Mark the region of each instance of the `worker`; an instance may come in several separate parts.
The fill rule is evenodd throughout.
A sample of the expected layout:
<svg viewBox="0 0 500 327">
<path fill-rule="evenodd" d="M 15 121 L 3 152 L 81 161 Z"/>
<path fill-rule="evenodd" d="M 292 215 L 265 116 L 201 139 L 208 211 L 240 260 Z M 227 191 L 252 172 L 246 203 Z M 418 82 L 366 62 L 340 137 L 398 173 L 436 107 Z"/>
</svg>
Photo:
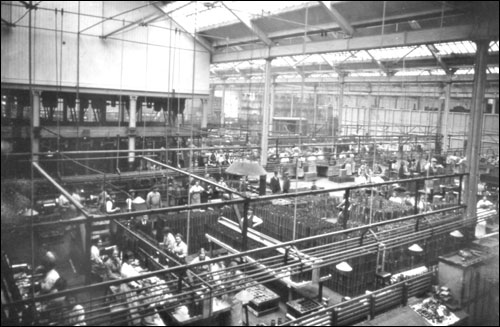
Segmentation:
<svg viewBox="0 0 500 327">
<path fill-rule="evenodd" d="M 419 200 L 418 205 L 417 203 L 418 212 L 421 213 L 425 212 L 432 211 L 431 204 L 426 201 L 426 197 L 422 195 Z"/>
<path fill-rule="evenodd" d="M 489 201 L 486 195 L 484 195 L 482 199 L 477 202 L 477 211 L 478 217 L 484 216 L 486 212 L 493 209 L 493 202 Z M 484 236 L 487 232 L 487 220 L 483 219 L 476 224 L 475 235 L 477 238 Z"/>
<path fill-rule="evenodd" d="M 41 260 L 39 265 L 34 269 L 34 274 L 44 274 L 49 271 L 48 267 L 51 263 L 51 261 L 54 261 L 56 256 L 53 252 L 49 250 L 47 244 L 43 243 L 39 248 Z"/>
<path fill-rule="evenodd" d="M 206 273 L 211 271 L 210 267 L 210 263 L 206 265 L 201 265 L 197 266 L 192 269 L 192 271 L 194 272 L 188 271 L 188 277 L 191 283 L 193 283 L 193 272 L 197 275 Z M 206 255 L 205 249 L 201 248 L 198 256 L 193 259 L 189 264 L 194 264 L 205 261 L 210 260 L 210 257 Z"/>
<path fill-rule="evenodd" d="M 248 178 L 247 176 L 243 176 L 242 178 L 241 176 L 239 188 L 238 190 L 243 193 L 247 192 L 248 190 Z"/>
<path fill-rule="evenodd" d="M 252 209 L 248 209 L 247 218 L 247 226 L 250 228 L 255 228 L 263 223 L 263 220 L 260 218 L 254 215 L 253 211 Z M 241 226 L 243 226 L 243 218 L 241 221 Z"/>
<path fill-rule="evenodd" d="M 173 251 L 181 261 L 185 262 L 188 252 L 187 248 L 187 244 L 183 241 L 183 236 L 179 233 L 178 232 L 175 236 L 175 242 L 176 242 L 174 246 Z"/>
<path fill-rule="evenodd" d="M 414 200 L 411 196 L 410 198 L 410 194 L 409 192 L 405 192 L 405 196 L 403 200 L 403 204 L 407 205 L 408 206 L 414 206 Z"/>
<path fill-rule="evenodd" d="M 160 194 L 158 185 L 154 185 L 151 190 L 147 195 L 146 201 L 147 207 L 148 209 L 152 209 L 161 208 L 162 206 L 161 194 Z"/>
<path fill-rule="evenodd" d="M 430 162 L 426 164 L 424 168 L 426 172 L 427 176 L 430 176 L 438 174 L 438 168 L 442 168 L 442 166 L 437 164 L 437 160 L 436 158 L 432 158 Z"/>
<path fill-rule="evenodd" d="M 139 231 L 140 231 L 149 236 L 153 235 L 152 234 L 152 229 L 153 231 L 152 225 L 147 215 L 142 215 L 140 221 L 136 223 L 135 228 Z"/>
<path fill-rule="evenodd" d="M 207 182 L 203 181 L 199 184 L 202 186 L 203 190 L 200 194 L 200 197 L 201 203 L 207 203 L 209 199 L 213 199 L 212 198 L 214 191 L 211 184 Z M 209 181 L 215 183 L 215 179 L 214 179 L 209 175 L 211 174 L 205 174 L 204 178 Z"/>
<path fill-rule="evenodd" d="M 101 192 L 98 197 L 98 203 L 100 208 L 102 212 L 106 212 L 106 202 L 109 197 L 111 193 L 111 189 L 108 188 L 106 189 L 103 187 Z"/>
<path fill-rule="evenodd" d="M 400 180 L 401 179 L 409 178 L 410 173 L 409 173 L 407 161 L 403 160 L 401 160 L 399 164 L 398 176 Z"/>
<path fill-rule="evenodd" d="M 403 203 L 402 199 L 398 196 L 396 192 L 393 192 L 391 198 L 390 196 L 389 201 L 396 203 L 401 204 Z"/>
<path fill-rule="evenodd" d="M 137 191 L 133 189 L 132 189 L 128 191 L 129 195 L 129 196 L 126 201 L 128 213 L 129 212 L 136 210 L 138 205 L 145 204 L 146 202 L 142 197 L 138 195 Z"/>
<path fill-rule="evenodd" d="M 163 231 L 163 238 L 162 247 L 168 251 L 173 251 L 176 241 L 174 236 L 172 232 L 170 227 L 166 226 Z"/>
<path fill-rule="evenodd" d="M 120 274 L 121 278 L 127 278 L 139 276 L 139 273 L 132 265 L 135 260 L 135 257 L 132 251 L 126 251 L 123 256 L 123 261 L 120 270 Z M 141 287 L 141 280 L 133 281 L 121 285 L 121 291 L 124 292 L 130 292 L 130 287 L 137 288 Z M 129 297 L 131 294 L 127 293 Z"/>
<path fill-rule="evenodd" d="M 100 254 L 100 249 L 102 246 L 102 241 L 100 237 L 92 239 L 92 245 L 90 251 L 91 271 L 94 276 L 98 277 L 100 281 L 106 280 L 107 276 L 107 271 L 103 261 Z"/>
<path fill-rule="evenodd" d="M 200 204 L 201 202 L 201 193 L 206 190 L 201 186 L 199 181 L 197 180 L 193 186 L 189 189 L 189 195 L 191 199 L 191 204 Z"/>
<path fill-rule="evenodd" d="M 360 166 L 358 170 L 358 177 L 356 177 L 355 182 L 356 180 L 356 184 L 362 184 L 367 183 L 371 181 L 372 172 L 367 165 L 365 160 L 362 160 L 362 164 Z"/>
<path fill-rule="evenodd" d="M 70 202 L 67 197 L 63 194 L 61 194 L 56 201 L 57 202 L 60 209 L 63 210 L 67 209 L 69 207 L 70 203 Z"/>
<path fill-rule="evenodd" d="M 338 217 L 338 223 L 342 225 L 343 229 L 347 229 L 347 220 L 348 222 L 350 216 L 350 212 L 352 208 L 352 204 L 349 198 L 347 198 L 345 194 L 343 200 L 336 208 L 340 211 Z M 346 207 L 346 205 L 348 202 L 350 206 Z"/>
<path fill-rule="evenodd" d="M 223 299 L 227 301 L 231 304 L 230 320 L 228 323 L 229 326 L 242 326 L 243 324 L 242 318 L 243 310 L 243 305 L 247 303 L 251 296 L 244 296 L 243 293 L 247 292 L 244 288 L 243 291 L 238 292 L 239 288 L 234 290 L 223 296 Z M 231 261 L 228 266 L 228 272 L 225 283 L 230 291 L 233 287 L 233 285 L 241 284 L 243 273 L 238 267 L 238 263 L 234 261 Z"/>
<path fill-rule="evenodd" d="M 58 203 L 59 212 L 61 216 L 61 219 L 67 219 L 75 217 L 69 212 L 70 210 L 70 206 L 71 204 L 67 197 L 63 194 L 61 194 L 56 200 L 57 205 Z"/>
<path fill-rule="evenodd" d="M 290 188 L 290 184 L 289 173 L 287 172 L 285 172 L 285 175 L 283 179 L 283 193 L 289 193 Z"/>
<path fill-rule="evenodd" d="M 132 266 L 133 262 L 135 261 L 135 257 L 132 251 L 126 251 L 123 255 L 123 261 L 121 266 L 120 271 L 121 278 L 126 278 L 138 276 L 139 274 Z"/>
<path fill-rule="evenodd" d="M 70 326 L 86 326 L 85 317 L 85 311 L 83 306 L 77 303 L 76 297 L 73 295 L 68 295 L 66 298 L 66 308 L 69 308 L 69 311 L 65 311 L 65 315 L 67 316 L 67 320 L 65 325 Z"/>
<path fill-rule="evenodd" d="M 110 214 L 111 213 L 119 212 L 121 209 L 117 207 L 116 206 L 115 201 L 116 195 L 112 194 L 114 195 L 108 195 L 107 199 L 106 200 L 106 213 Z"/>
<path fill-rule="evenodd" d="M 222 194 L 221 198 L 225 200 L 229 200 L 230 198 L 230 194 L 225 190 L 221 188 L 216 188 L 219 194 Z M 224 179 L 225 178 L 221 177 L 218 183 L 220 185 L 227 188 L 228 186 L 224 180 Z"/>
<path fill-rule="evenodd" d="M 490 201 L 488 199 L 486 195 L 484 195 L 477 203 L 477 209 L 490 209 L 493 207 L 493 203 Z"/>
<path fill-rule="evenodd" d="M 278 176 L 278 172 L 276 171 L 275 170 L 274 175 L 271 179 L 270 184 L 271 190 L 273 194 L 277 193 L 281 191 L 280 181 Z"/>
<path fill-rule="evenodd" d="M 77 187 L 73 187 L 72 189 L 71 196 L 73 199 L 80 203 L 82 202 L 82 198 L 79 193 L 79 191 Z"/>
<path fill-rule="evenodd" d="M 120 271 L 122 264 L 121 260 L 119 256 L 119 251 L 117 247 L 115 246 L 112 253 L 111 257 L 110 257 L 105 261 L 105 265 L 107 276 L 106 280 L 118 280 L 121 278 Z"/>
<path fill-rule="evenodd" d="M 151 190 L 147 195 L 146 200 L 146 204 L 148 209 L 157 209 L 162 207 L 162 204 L 161 195 L 159 191 L 159 187 L 158 185 L 154 185 Z M 150 219 L 154 227 L 156 225 L 157 215 L 155 214 L 150 214 Z"/>
<path fill-rule="evenodd" d="M 53 293 L 56 289 L 56 282 L 60 277 L 59 273 L 56 270 L 56 257 L 52 252 L 48 251 L 45 256 L 44 260 L 44 264 L 45 270 L 43 278 L 40 285 L 41 288 L 40 293 L 43 294 Z"/>
<path fill-rule="evenodd" d="M 313 179 L 312 184 L 310 189 L 313 190 L 318 190 L 318 186 L 316 185 L 316 181 L 314 180 Z"/>
</svg>

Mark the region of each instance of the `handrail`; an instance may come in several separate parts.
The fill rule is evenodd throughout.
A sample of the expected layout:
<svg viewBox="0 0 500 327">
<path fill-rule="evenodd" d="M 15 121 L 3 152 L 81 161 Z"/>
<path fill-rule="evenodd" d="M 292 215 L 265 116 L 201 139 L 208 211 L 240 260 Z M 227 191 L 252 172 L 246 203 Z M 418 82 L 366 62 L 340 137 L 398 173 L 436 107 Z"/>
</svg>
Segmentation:
<svg viewBox="0 0 500 327">
<path fill-rule="evenodd" d="M 422 275 L 414 277 L 404 281 L 396 283 L 381 289 L 375 291 L 370 294 L 358 296 L 350 300 L 329 306 L 294 320 L 283 323 L 281 326 L 289 326 L 294 325 L 301 326 L 307 326 L 308 324 L 301 325 L 301 322 L 306 322 L 311 319 L 326 313 L 336 312 L 334 321 L 330 322 L 332 326 L 336 326 L 338 321 L 342 319 L 338 317 L 339 313 L 342 314 L 342 308 L 349 307 L 349 308 L 358 307 L 363 307 L 367 306 L 370 308 L 370 318 L 373 319 L 375 315 L 372 311 L 377 311 L 376 299 L 388 294 L 387 292 L 401 288 L 403 290 L 409 287 L 413 284 L 419 283 L 423 281 L 429 281 L 426 285 L 428 287 L 432 286 L 430 277 L 434 276 L 435 272 L 429 272 Z M 398 295 L 397 300 L 398 304 L 403 304 L 407 303 L 407 297 L 405 300 L 404 296 L 408 294 L 403 291 L 401 295 Z M 353 316 L 349 316 L 349 318 L 362 319 L 367 316 L 358 313 L 357 309 L 348 312 L 353 312 Z M 385 305 L 386 301 L 382 303 Z"/>
</svg>

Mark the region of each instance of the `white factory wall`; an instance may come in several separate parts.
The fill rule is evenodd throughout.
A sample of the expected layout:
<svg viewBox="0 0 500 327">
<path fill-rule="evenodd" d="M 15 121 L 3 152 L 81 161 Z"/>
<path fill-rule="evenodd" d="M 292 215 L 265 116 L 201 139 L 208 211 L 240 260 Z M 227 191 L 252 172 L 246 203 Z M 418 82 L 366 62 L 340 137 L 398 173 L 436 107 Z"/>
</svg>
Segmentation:
<svg viewBox="0 0 500 327">
<path fill-rule="evenodd" d="M 104 40 L 98 37 L 123 26 L 124 22 L 111 20 L 98 24 L 103 19 L 89 16 L 95 15 L 108 17 L 148 2 L 82 2 L 80 4 L 80 31 L 83 31 L 80 38 L 80 86 L 84 87 L 159 92 L 168 92 L 174 89 L 176 93 L 192 93 L 194 79 L 194 94 L 208 94 L 209 86 L 209 53 L 198 44 L 194 45 L 192 38 L 183 33 L 175 33 L 176 26 L 168 21 L 156 22 L 148 27 L 139 26 L 127 31 L 115 34 Z M 78 48 L 77 43 L 78 19 L 78 2 L 41 2 L 39 10 L 34 10 L 32 20 L 34 31 L 32 43 L 32 55 L 33 83 L 44 85 L 58 85 L 74 87 L 77 83 Z M 29 84 L 29 57 L 28 14 L 14 28 L 2 27 L 1 38 L 1 82 Z M 21 17 L 27 10 L 23 7 L 7 7 L 2 4 L 2 19 Z M 137 16 L 147 16 L 153 12 L 151 7 L 147 11 L 137 11 Z M 57 42 L 56 39 L 56 20 L 55 9 L 58 9 L 57 20 Z M 63 22 L 62 45 L 61 42 L 61 20 Z M 64 15 L 61 19 L 60 8 L 64 8 Z M 84 30 L 96 23 L 95 27 Z"/>
</svg>

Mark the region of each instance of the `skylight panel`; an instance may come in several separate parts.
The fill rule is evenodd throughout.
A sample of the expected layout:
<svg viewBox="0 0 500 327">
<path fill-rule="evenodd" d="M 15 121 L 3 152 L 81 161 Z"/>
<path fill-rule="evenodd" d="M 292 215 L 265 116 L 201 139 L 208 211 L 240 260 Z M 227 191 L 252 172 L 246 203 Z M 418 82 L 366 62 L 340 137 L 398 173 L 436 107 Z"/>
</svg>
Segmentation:
<svg viewBox="0 0 500 327">
<path fill-rule="evenodd" d="M 488 73 L 491 74 L 499 74 L 499 67 L 488 67 Z"/>
<path fill-rule="evenodd" d="M 491 43 L 490 41 L 489 50 L 491 52 L 498 52 L 499 50 L 499 41 L 492 41 Z"/>
<path fill-rule="evenodd" d="M 455 73 L 455 75 L 463 75 L 474 74 L 474 68 L 470 67 L 472 68 L 464 68 L 458 69 Z"/>
<path fill-rule="evenodd" d="M 433 45 L 438 49 L 438 50 L 441 55 L 460 54 L 468 54 L 475 53 L 476 51 L 476 46 L 474 42 L 468 41 L 464 41 L 462 42 L 437 43 Z"/>
</svg>

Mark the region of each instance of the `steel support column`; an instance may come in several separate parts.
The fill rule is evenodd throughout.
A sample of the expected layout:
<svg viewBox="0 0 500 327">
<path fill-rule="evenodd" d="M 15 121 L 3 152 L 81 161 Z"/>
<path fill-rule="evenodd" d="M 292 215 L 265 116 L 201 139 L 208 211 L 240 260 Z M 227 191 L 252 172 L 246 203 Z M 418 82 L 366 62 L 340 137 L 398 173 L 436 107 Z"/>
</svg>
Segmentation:
<svg viewBox="0 0 500 327">
<path fill-rule="evenodd" d="M 448 141 L 448 121 L 450 106 L 451 87 L 452 85 L 451 81 L 446 84 L 446 85 L 444 89 L 445 95 L 444 109 L 442 121 L 442 129 L 441 133 L 442 137 L 442 154 L 446 154 L 447 151 L 449 146 Z"/>
<path fill-rule="evenodd" d="M 343 117 L 342 113 L 343 103 L 344 92 L 345 82 L 345 73 L 339 73 L 339 87 L 338 104 L 338 133 L 339 137 L 341 135 L 342 127 L 342 121 Z M 335 132 L 337 132 L 337 131 L 334 131 L 332 136 L 335 136 Z M 334 118 L 336 117 L 333 117 L 333 119 L 332 123 L 334 123 Z M 331 129 L 334 130 L 334 128 Z"/>
<path fill-rule="evenodd" d="M 469 124 L 469 128 L 467 150 L 467 159 L 469 166 L 469 176 L 467 185 L 465 187 L 467 210 L 467 218 L 476 217 L 476 199 L 479 177 L 479 158 L 481 143 L 483 112 L 483 102 L 486 79 L 487 60 L 489 41 L 487 40 L 476 41 L 477 46 L 476 59 L 474 70 L 474 81 L 472 95 L 472 99 L 471 118 Z"/>
<path fill-rule="evenodd" d="M 267 163 L 268 142 L 269 128 L 270 96 L 271 86 L 272 82 L 271 77 L 271 63 L 272 59 L 266 59 L 265 70 L 265 79 L 264 96 L 262 110 L 263 123 L 262 124 L 261 147 L 261 157 L 260 155 L 261 166 L 266 167 Z"/>
<path fill-rule="evenodd" d="M 135 160 L 135 152 L 133 152 L 135 149 L 135 145 L 136 123 L 136 114 L 137 100 L 137 96 L 130 96 L 129 119 L 129 132 L 128 130 L 129 138 L 129 144 L 128 149 L 132 152 L 129 152 L 128 158 L 128 162 L 129 168 L 133 168 L 133 167 Z"/>
<path fill-rule="evenodd" d="M 274 80 L 273 81 L 271 85 L 270 102 L 269 122 L 269 132 L 272 132 L 273 130 L 273 125 L 274 121 L 273 121 L 275 109 L 275 102 L 276 84 Z"/>
<path fill-rule="evenodd" d="M 313 125 L 311 133 L 314 138 L 315 134 L 317 121 L 317 97 L 318 97 L 317 93 L 317 89 L 318 85 L 316 84 L 314 84 L 313 101 Z"/>
<path fill-rule="evenodd" d="M 41 92 L 35 89 L 32 93 L 32 99 L 33 103 L 31 105 L 33 109 L 32 112 L 32 126 L 31 141 L 32 153 L 39 153 L 40 133 L 40 98 Z M 39 156 L 37 155 L 33 155 L 33 161 L 38 163 Z"/>
<path fill-rule="evenodd" d="M 226 84 L 225 80 L 224 80 L 222 88 L 222 98 L 221 103 L 220 120 L 220 124 L 222 128 L 224 125 L 224 116 L 225 102 Z"/>
</svg>

